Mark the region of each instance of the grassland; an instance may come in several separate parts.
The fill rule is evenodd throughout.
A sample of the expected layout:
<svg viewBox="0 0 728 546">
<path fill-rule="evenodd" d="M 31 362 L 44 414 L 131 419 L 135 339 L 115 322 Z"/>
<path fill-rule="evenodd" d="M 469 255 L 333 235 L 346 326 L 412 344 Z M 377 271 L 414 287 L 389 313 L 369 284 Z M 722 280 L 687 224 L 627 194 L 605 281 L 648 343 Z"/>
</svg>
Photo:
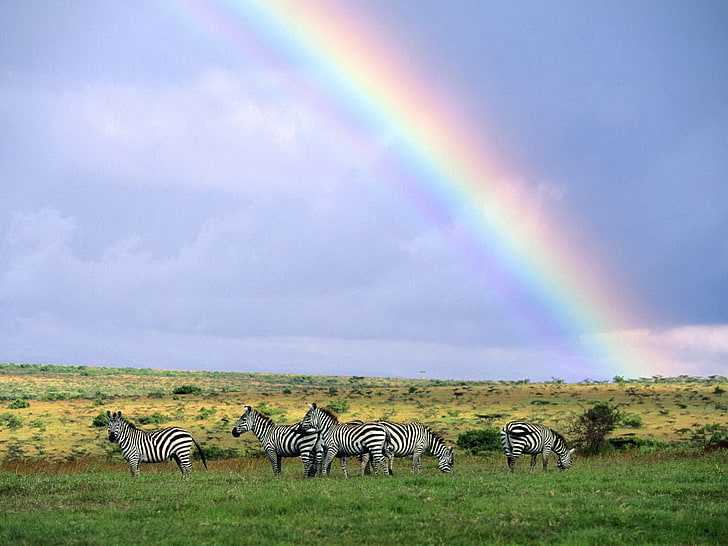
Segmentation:
<svg viewBox="0 0 728 546">
<path fill-rule="evenodd" d="M 246 404 L 265 410 L 278 424 L 300 421 L 309 401 L 333 407 L 343 420 L 362 419 L 419 420 L 443 434 L 448 442 L 455 444 L 459 435 L 470 429 L 495 428 L 514 418 L 530 419 L 566 432 L 573 418 L 598 402 L 609 402 L 630 418 L 612 436 L 633 435 L 699 451 L 712 430 L 728 427 L 728 384 L 725 379 L 655 378 L 615 383 L 583 384 L 512 382 L 472 382 L 207 372 L 188 372 L 103 368 L 0 364 L 0 460 L 27 459 L 70 460 L 87 457 L 108 457 L 118 453 L 108 443 L 104 429 L 93 425 L 94 418 L 107 410 L 120 410 L 141 427 L 177 425 L 187 428 L 211 452 L 241 456 L 260 453 L 256 439 L 249 434 L 234 439 L 229 432 Z M 182 386 L 191 386 L 193 394 L 174 394 Z"/>
<path fill-rule="evenodd" d="M 727 454 L 702 455 L 702 445 L 713 433 L 726 433 L 728 386 L 724 378 L 654 378 L 611 383 L 470 382 L 242 374 L 0 364 L 0 542 L 11 544 L 112 544 L 131 543 L 182 544 L 318 544 L 325 541 L 384 544 L 518 544 L 533 543 L 586 544 L 721 544 L 728 535 Z M 460 434 L 472 429 L 497 428 L 512 418 L 527 418 L 566 431 L 571 420 L 598 402 L 609 402 L 629 418 L 611 436 L 654 440 L 651 447 L 586 458 L 578 456 L 571 471 L 528 474 L 526 458 L 511 475 L 501 454 L 474 456 L 457 450 L 455 474 L 439 474 L 435 459 L 425 458 L 422 475 L 410 476 L 405 461 L 398 461 L 396 476 L 343 479 L 337 468 L 330 479 L 302 479 L 300 461 L 284 460 L 282 477 L 274 478 L 255 438 L 249 433 L 234 439 L 229 432 L 246 403 L 265 411 L 278 423 L 292 423 L 304 416 L 306 401 L 334 407 L 343 419 L 419 420 L 442 432 L 449 444 L 455 444 Z M 108 442 L 105 429 L 93 423 L 106 410 L 119 410 L 144 428 L 179 424 L 192 432 L 210 456 L 209 471 L 193 460 L 194 474 L 184 480 L 173 463 L 142 465 L 140 478 L 132 479 L 117 447 Z"/>
<path fill-rule="evenodd" d="M 327 543 L 374 544 L 722 544 L 728 534 L 728 480 L 725 457 L 649 455 L 637 457 L 624 455 L 583 459 L 568 472 L 528 473 L 523 465 L 510 475 L 501 457 L 460 456 L 454 475 L 440 474 L 431 458 L 418 476 L 406 472 L 390 477 L 355 476 L 349 480 L 338 477 L 310 479 L 299 477 L 299 464 L 289 460 L 280 478 L 273 478 L 267 463 L 256 457 L 212 462 L 208 471 L 199 469 L 185 480 L 172 465 L 146 465 L 138 479 L 129 477 L 124 463 L 74 462 L 39 467 L 25 462 L 6 463 L 0 475 L 0 542 L 7 544 L 259 544 L 302 545 Z"/>
</svg>

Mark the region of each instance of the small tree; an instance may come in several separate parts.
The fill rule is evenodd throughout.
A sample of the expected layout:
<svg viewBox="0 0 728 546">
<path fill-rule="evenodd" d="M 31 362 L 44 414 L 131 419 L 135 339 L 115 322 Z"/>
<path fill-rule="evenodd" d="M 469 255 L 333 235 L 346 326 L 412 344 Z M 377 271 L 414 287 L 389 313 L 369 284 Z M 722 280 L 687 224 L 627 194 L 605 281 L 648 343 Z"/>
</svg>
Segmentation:
<svg viewBox="0 0 728 546">
<path fill-rule="evenodd" d="M 573 422 L 571 428 L 571 433 L 576 437 L 575 442 L 579 447 L 582 452 L 589 454 L 595 454 L 600 452 L 606 445 L 605 439 L 608 434 L 613 431 L 616 426 L 621 420 L 622 416 L 616 407 L 604 402 L 599 402 L 580 416 L 576 417 Z"/>
<path fill-rule="evenodd" d="M 477 455 L 502 450 L 499 431 L 494 429 L 485 429 L 481 430 L 473 429 L 459 435 L 457 441 L 457 445 L 469 453 Z"/>
</svg>

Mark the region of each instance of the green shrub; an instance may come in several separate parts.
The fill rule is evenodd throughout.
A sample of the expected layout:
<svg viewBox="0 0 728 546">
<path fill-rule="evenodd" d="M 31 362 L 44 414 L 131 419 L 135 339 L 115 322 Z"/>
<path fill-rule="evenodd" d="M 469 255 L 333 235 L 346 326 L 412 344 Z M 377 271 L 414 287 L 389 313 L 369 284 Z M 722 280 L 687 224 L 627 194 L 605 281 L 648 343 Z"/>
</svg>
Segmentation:
<svg viewBox="0 0 728 546">
<path fill-rule="evenodd" d="M 599 453 L 606 447 L 612 447 L 604 440 L 608 434 L 613 431 L 616 426 L 622 419 L 622 414 L 613 406 L 605 402 L 599 402 L 578 417 L 572 422 L 571 433 L 577 436 L 575 442 L 578 447 L 579 451 L 588 454 L 595 454 Z"/>
<path fill-rule="evenodd" d="M 209 408 L 203 407 L 201 408 L 200 408 L 199 412 L 196 418 L 199 420 L 203 420 L 207 419 L 213 415 L 217 412 L 217 408 Z"/>
<path fill-rule="evenodd" d="M 457 445 L 467 452 L 477 455 L 500 451 L 502 448 L 499 431 L 495 429 L 473 429 L 459 435 L 457 439 Z"/>
<path fill-rule="evenodd" d="M 171 419 L 167 416 L 156 412 L 149 416 L 141 416 L 137 418 L 136 423 L 142 425 L 155 425 L 164 423 L 169 421 Z"/>
<path fill-rule="evenodd" d="M 179 395 L 182 394 L 201 394 L 203 390 L 199 387 L 194 385 L 184 385 L 177 387 L 173 390 L 173 394 Z"/>
<path fill-rule="evenodd" d="M 24 399 L 16 399 L 9 405 L 9 409 L 19 409 L 26 408 L 30 407 L 30 403 L 26 400 Z"/>
<path fill-rule="evenodd" d="M 4 426 L 10 429 L 15 429 L 22 428 L 23 424 L 22 420 L 18 417 L 9 413 L 7 413 L 0 416 L 0 425 Z"/>
<path fill-rule="evenodd" d="M 633 414 L 629 414 L 631 415 L 626 415 L 622 418 L 621 423 L 623 426 L 631 428 L 640 428 L 644 425 L 642 419 L 639 415 Z"/>
<path fill-rule="evenodd" d="M 108 416 L 106 412 L 102 411 L 95 417 L 92 422 L 92 426 L 101 428 L 108 426 Z"/>
<path fill-rule="evenodd" d="M 670 444 L 651 438 L 641 438 L 637 436 L 628 435 L 607 440 L 608 445 L 617 450 L 624 450 L 643 449 L 649 451 L 668 448 Z"/>
<path fill-rule="evenodd" d="M 328 402 L 326 407 L 338 415 L 348 412 L 349 408 L 349 401 L 342 399 L 335 399 Z"/>
</svg>

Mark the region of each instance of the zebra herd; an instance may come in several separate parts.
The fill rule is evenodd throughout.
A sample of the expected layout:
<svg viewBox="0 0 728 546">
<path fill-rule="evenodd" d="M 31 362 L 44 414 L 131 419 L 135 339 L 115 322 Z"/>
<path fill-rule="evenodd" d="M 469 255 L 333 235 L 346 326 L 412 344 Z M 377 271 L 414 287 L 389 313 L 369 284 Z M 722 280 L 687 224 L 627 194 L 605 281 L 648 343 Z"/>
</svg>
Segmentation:
<svg viewBox="0 0 728 546">
<path fill-rule="evenodd" d="M 271 463 L 274 475 L 281 474 L 281 457 L 301 457 L 304 477 L 328 474 L 334 458 L 339 456 L 344 476 L 348 478 L 347 458 L 355 456 L 361 460 L 362 475 L 371 463 L 375 473 L 393 474 L 394 457 L 412 457 L 411 473 L 419 473 L 421 454 L 429 454 L 437 458 L 439 471 L 451 474 L 454 464 L 454 448 L 446 446 L 444 439 L 426 426 L 416 422 L 405 424 L 385 421 L 365 422 L 357 421 L 341 423 L 332 411 L 308 403 L 308 411 L 299 423 L 292 425 L 277 425 L 269 418 L 247 405 L 231 432 L 235 438 L 250 430 L 256 436 Z M 123 456 L 129 464 L 132 475 L 137 476 L 139 472 L 139 462 L 160 462 L 173 458 L 184 476 L 192 471 L 189 455 L 193 442 L 199 451 L 203 464 L 207 468 L 204 452 L 190 433 L 178 427 L 171 427 L 153 431 L 145 431 L 137 428 L 118 412 L 107 412 L 109 442 L 118 442 Z M 510 471 L 514 470 L 516 459 L 522 454 L 531 454 L 531 471 L 533 471 L 538 453 L 542 455 L 544 472 L 552 452 L 557 455 L 557 468 L 564 470 L 571 467 L 574 449 L 568 449 L 564 437 L 544 425 L 513 421 L 504 426 L 500 433 L 501 441 Z"/>
</svg>

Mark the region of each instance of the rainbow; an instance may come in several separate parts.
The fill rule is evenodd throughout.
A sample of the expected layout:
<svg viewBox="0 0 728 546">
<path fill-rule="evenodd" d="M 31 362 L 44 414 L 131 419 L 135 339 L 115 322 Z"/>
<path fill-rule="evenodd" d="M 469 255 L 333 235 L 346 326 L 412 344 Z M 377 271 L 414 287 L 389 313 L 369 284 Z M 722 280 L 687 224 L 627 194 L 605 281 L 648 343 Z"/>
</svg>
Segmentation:
<svg viewBox="0 0 728 546">
<path fill-rule="evenodd" d="M 494 283 L 506 291 L 514 287 L 527 294 L 528 301 L 522 302 L 524 315 L 535 314 L 541 317 L 533 323 L 547 323 L 550 330 L 562 333 L 581 353 L 583 374 L 609 378 L 614 374 L 632 377 L 648 374 L 660 356 L 638 347 L 639 335 L 615 336 L 612 332 L 633 331 L 644 311 L 636 307 L 634 299 L 621 293 L 619 282 L 602 276 L 604 257 L 585 251 L 577 226 L 565 224 L 563 219 L 534 223 L 523 221 L 528 215 L 522 188 L 504 173 L 482 144 L 485 139 L 452 108 L 442 108 L 451 101 L 432 81 L 403 62 L 390 37 L 377 35 L 377 28 L 350 2 L 233 1 L 222 3 L 193 0 L 184 5 L 184 17 L 190 25 L 203 24 L 212 38 L 224 40 L 243 60 L 254 66 L 265 66 L 267 56 L 277 56 L 304 66 L 338 111 L 355 124 L 386 135 L 404 176 L 398 177 L 399 188 L 412 204 L 433 220 L 456 217 L 466 226 L 452 241 L 460 255 L 483 277 L 483 282 Z"/>
</svg>

